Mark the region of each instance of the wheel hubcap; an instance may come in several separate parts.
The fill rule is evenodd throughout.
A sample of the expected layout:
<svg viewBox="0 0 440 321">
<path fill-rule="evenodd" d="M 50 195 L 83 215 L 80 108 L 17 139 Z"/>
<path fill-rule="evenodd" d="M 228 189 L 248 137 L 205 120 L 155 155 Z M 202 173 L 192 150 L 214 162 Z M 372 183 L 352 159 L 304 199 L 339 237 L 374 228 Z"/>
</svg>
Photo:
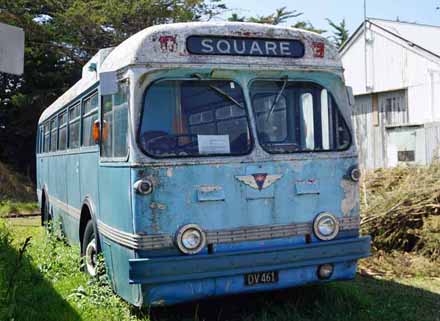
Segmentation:
<svg viewBox="0 0 440 321">
<path fill-rule="evenodd" d="M 87 246 L 85 255 L 86 263 L 86 267 L 88 272 L 91 276 L 95 276 L 96 274 L 97 254 L 96 240 L 94 239 L 89 242 Z"/>
</svg>

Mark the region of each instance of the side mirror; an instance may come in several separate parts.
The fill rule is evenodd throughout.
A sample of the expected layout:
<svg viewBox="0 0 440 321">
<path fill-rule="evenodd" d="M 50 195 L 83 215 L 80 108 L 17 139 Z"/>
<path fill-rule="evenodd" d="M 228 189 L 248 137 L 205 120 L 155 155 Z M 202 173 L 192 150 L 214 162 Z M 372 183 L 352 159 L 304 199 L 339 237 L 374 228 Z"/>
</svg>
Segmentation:
<svg viewBox="0 0 440 321">
<path fill-rule="evenodd" d="M 117 75 L 115 71 L 111 71 L 109 72 L 103 72 L 99 74 L 100 86 L 100 93 L 102 96 L 116 94 L 118 91 L 118 82 Z"/>
<path fill-rule="evenodd" d="M 353 106 L 355 105 L 355 101 L 353 93 L 353 91 L 352 87 L 347 86 L 346 88 L 347 92 L 348 99 L 350 106 L 354 107 Z"/>
</svg>

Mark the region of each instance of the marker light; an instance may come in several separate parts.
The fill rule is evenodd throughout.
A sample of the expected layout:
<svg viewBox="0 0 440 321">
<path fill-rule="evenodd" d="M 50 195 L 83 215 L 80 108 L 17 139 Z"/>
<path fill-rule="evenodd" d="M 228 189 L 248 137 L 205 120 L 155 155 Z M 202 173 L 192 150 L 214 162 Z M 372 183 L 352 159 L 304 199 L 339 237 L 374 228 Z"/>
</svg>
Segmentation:
<svg viewBox="0 0 440 321">
<path fill-rule="evenodd" d="M 359 168 L 355 166 L 352 167 L 351 166 L 347 173 L 349 178 L 353 181 L 357 182 L 359 181 L 361 176 L 361 172 Z"/>
<path fill-rule="evenodd" d="M 205 234 L 200 227 L 194 224 L 189 224 L 182 227 L 177 231 L 176 236 L 176 243 L 178 248 L 182 253 L 187 254 L 196 254 L 200 252 L 204 248 L 206 244 L 206 238 Z"/>
<path fill-rule="evenodd" d="M 327 212 L 323 212 L 318 215 L 315 219 L 313 225 L 314 232 L 317 238 L 321 240 L 331 240 L 335 238 L 339 231 L 339 223 L 335 216 Z"/>
<path fill-rule="evenodd" d="M 323 264 L 318 267 L 317 275 L 318 273 L 318 278 L 322 280 L 325 279 L 329 279 L 333 273 L 334 267 L 333 269 L 333 265 L 329 264 Z"/>
<path fill-rule="evenodd" d="M 135 182 L 134 186 L 133 186 L 135 191 L 140 194 L 146 195 L 151 193 L 153 189 L 153 184 L 150 180 L 146 179 L 142 179 Z"/>
</svg>

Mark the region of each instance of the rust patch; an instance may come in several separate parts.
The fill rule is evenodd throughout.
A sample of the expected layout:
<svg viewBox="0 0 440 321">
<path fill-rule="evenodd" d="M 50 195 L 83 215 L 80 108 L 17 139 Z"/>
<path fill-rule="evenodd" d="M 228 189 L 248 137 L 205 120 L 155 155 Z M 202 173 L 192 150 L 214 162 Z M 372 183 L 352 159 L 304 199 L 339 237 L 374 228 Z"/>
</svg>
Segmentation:
<svg viewBox="0 0 440 321">
<path fill-rule="evenodd" d="M 313 54 L 315 58 L 324 58 L 325 52 L 325 46 L 324 42 L 312 42 L 312 44 Z"/>
<path fill-rule="evenodd" d="M 151 305 L 154 306 L 165 306 L 166 301 L 164 299 L 161 299 L 151 302 Z"/>
<path fill-rule="evenodd" d="M 164 209 L 166 209 L 166 205 L 161 203 L 153 202 L 151 202 L 149 207 L 152 209 L 166 210 Z"/>
<path fill-rule="evenodd" d="M 160 36 L 159 39 L 160 47 L 163 52 L 176 52 L 178 48 L 177 47 L 177 36 L 175 35 L 168 35 L 164 36 Z"/>
<path fill-rule="evenodd" d="M 199 189 L 201 192 L 208 193 L 218 191 L 222 189 L 220 186 L 212 185 L 203 185 L 199 187 Z"/>
<path fill-rule="evenodd" d="M 344 193 L 344 197 L 341 203 L 341 209 L 343 213 L 344 216 L 349 215 L 352 210 L 358 205 L 359 201 L 359 196 L 357 188 L 359 186 L 355 183 L 344 179 L 341 182 L 341 186 L 343 189 Z"/>
</svg>

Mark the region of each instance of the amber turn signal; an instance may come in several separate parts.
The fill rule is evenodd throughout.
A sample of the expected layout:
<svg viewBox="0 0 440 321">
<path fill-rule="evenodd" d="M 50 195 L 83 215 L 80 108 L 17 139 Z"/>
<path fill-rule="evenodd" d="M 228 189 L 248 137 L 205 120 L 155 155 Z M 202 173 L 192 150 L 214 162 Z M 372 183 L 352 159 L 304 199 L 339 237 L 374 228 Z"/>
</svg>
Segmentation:
<svg viewBox="0 0 440 321">
<path fill-rule="evenodd" d="M 99 143 L 100 133 L 100 124 L 99 120 L 96 120 L 93 124 L 93 137 L 95 144 L 97 144 Z"/>
</svg>

